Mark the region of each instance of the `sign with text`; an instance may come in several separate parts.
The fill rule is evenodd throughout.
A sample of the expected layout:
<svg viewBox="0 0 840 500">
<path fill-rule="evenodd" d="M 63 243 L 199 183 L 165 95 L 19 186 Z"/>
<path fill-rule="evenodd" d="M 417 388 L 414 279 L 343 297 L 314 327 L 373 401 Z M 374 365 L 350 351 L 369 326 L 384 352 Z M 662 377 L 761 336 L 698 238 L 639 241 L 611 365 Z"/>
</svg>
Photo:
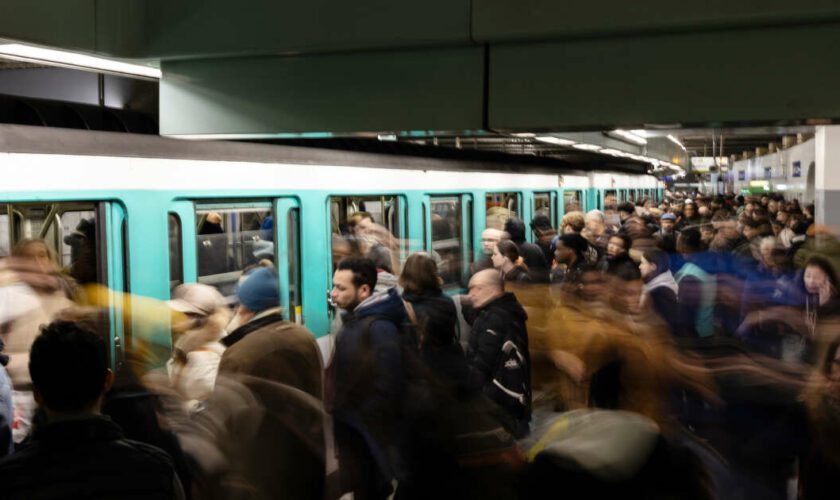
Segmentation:
<svg viewBox="0 0 840 500">
<path fill-rule="evenodd" d="M 740 181 L 744 181 L 746 177 L 746 173 L 744 170 L 740 170 L 739 172 L 738 170 L 738 180 Z"/>
<path fill-rule="evenodd" d="M 792 165 L 792 177 L 801 177 L 801 162 L 799 161 L 794 161 Z"/>
</svg>

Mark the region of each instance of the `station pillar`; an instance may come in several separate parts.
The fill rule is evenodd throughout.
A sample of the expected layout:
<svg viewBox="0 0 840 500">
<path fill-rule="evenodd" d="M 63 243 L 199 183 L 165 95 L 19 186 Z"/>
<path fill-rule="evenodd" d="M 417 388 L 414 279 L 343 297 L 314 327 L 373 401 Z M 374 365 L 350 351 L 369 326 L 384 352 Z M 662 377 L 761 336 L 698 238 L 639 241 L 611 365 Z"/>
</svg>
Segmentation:
<svg viewBox="0 0 840 500">
<path fill-rule="evenodd" d="M 814 179 L 816 223 L 825 226 L 835 235 L 840 235 L 840 125 L 818 126 L 816 130 L 815 147 L 816 151 L 815 158 L 815 175 Z"/>
</svg>

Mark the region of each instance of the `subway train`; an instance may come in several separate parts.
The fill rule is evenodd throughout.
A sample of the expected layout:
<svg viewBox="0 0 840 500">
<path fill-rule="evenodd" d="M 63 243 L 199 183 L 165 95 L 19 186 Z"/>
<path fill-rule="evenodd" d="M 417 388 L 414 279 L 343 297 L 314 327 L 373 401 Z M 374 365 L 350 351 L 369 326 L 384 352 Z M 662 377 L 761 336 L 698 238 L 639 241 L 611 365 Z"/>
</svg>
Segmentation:
<svg viewBox="0 0 840 500">
<path fill-rule="evenodd" d="M 172 288 L 183 282 L 203 282 L 217 287 L 231 297 L 243 269 L 264 257 L 273 260 L 279 272 L 283 306 L 290 320 L 304 323 L 317 337 L 328 333 L 330 320 L 325 293 L 330 286 L 334 243 L 347 231 L 347 218 L 357 211 L 366 211 L 392 234 L 402 260 L 412 251 L 425 250 L 438 254 L 444 260 L 447 289 L 458 290 L 481 243 L 479 234 L 488 226 L 501 226 L 509 216 L 528 221 L 537 214 L 547 215 L 555 227 L 566 210 L 599 208 L 612 200 L 660 199 L 663 191 L 658 180 L 651 175 L 577 169 L 536 171 L 514 165 L 351 152 L 265 144 L 181 141 L 149 136 L 7 125 L 0 125 L 0 168 L 4 169 L 0 192 L 0 256 L 7 255 L 22 238 L 43 238 L 52 249 L 59 264 L 80 283 L 99 282 L 114 293 L 128 292 L 132 298 L 168 299 Z M 121 323 L 120 310 L 111 314 L 114 345 L 126 345 L 129 327 Z"/>
</svg>

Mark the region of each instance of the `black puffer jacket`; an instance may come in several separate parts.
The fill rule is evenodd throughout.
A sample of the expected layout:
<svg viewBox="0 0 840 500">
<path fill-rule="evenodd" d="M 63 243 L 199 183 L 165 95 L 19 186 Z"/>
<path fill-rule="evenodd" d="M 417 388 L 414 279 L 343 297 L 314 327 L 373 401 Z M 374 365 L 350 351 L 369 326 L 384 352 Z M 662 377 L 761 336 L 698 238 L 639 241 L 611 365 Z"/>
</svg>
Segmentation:
<svg viewBox="0 0 840 500">
<path fill-rule="evenodd" d="M 527 314 L 513 293 L 507 292 L 478 309 L 471 311 L 467 319 L 471 322 L 472 330 L 466 355 L 471 387 L 484 389 L 488 393 L 487 389 L 493 382 L 494 371 L 501 357 L 502 346 L 508 336 L 517 338 L 519 345 L 523 346 L 527 366 L 530 366 L 530 357 L 528 351 Z M 524 414 L 512 415 L 518 424 L 530 422 L 530 376 L 527 377 L 528 397 Z"/>
<path fill-rule="evenodd" d="M 162 499 L 183 498 L 183 492 L 169 456 L 158 448 L 125 438 L 122 430 L 107 417 L 91 416 L 90 417 L 47 423 L 34 429 L 31 445 L 0 462 L 0 495 L 5 499 L 36 499 L 69 498 L 103 499 L 110 498 Z"/>
</svg>

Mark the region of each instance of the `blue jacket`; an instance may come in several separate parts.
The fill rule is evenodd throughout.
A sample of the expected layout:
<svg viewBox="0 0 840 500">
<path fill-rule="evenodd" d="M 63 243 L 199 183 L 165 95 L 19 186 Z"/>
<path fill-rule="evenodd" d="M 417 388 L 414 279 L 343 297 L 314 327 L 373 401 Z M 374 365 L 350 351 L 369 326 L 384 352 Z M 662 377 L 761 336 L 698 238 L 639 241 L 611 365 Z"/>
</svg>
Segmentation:
<svg viewBox="0 0 840 500">
<path fill-rule="evenodd" d="M 400 474 L 401 466 L 398 451 L 400 435 L 399 423 L 404 379 L 401 343 L 401 326 L 408 321 L 403 302 L 396 290 L 392 289 L 384 294 L 378 294 L 368 298 L 352 311 L 345 313 L 342 327 L 336 337 L 334 354 L 327 367 L 327 377 L 326 404 L 336 421 L 357 431 L 365 440 L 372 454 L 386 478 Z"/>
</svg>

